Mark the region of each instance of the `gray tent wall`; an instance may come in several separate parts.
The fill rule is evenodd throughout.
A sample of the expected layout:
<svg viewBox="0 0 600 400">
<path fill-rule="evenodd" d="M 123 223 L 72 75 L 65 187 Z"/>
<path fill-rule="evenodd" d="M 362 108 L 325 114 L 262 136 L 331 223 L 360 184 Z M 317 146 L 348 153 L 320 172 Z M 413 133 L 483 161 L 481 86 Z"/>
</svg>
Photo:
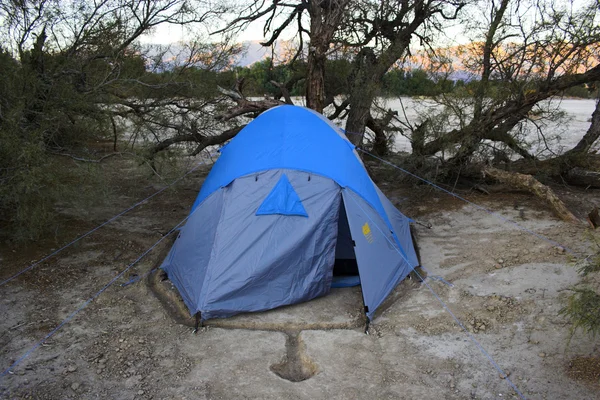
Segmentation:
<svg viewBox="0 0 600 400">
<path fill-rule="evenodd" d="M 371 320 L 376 310 L 399 282 L 403 280 L 418 263 L 415 256 L 413 261 L 406 257 L 405 253 L 400 247 L 395 231 L 390 231 L 385 222 L 374 209 L 359 196 L 349 189 L 344 189 L 342 193 L 350 230 L 355 244 L 355 251 L 361 283 L 362 292 L 367 315 Z M 408 238 L 411 242 L 408 220 L 403 221 L 397 221 L 397 228 L 402 232 L 408 231 Z"/>
<path fill-rule="evenodd" d="M 224 190 L 217 190 L 206 199 L 201 206 L 191 213 L 186 223 L 180 232 L 173 246 L 161 266 L 178 290 L 184 302 L 192 314 L 196 313 L 199 291 L 204 281 L 214 242 L 223 207 Z"/>
<path fill-rule="evenodd" d="M 386 213 L 393 229 L 393 237 L 395 244 L 399 244 L 398 251 L 409 265 L 413 268 L 419 265 L 419 262 L 411 235 L 410 228 L 410 224 L 412 220 L 401 213 L 381 191 L 376 185 L 374 185 Z"/>
<path fill-rule="evenodd" d="M 191 313 L 202 312 L 202 319 L 230 316 L 240 312 L 265 310 L 309 300 L 329 293 L 335 254 L 341 188 L 332 180 L 304 172 L 289 170 L 270 170 L 237 179 L 207 198 L 193 213 L 162 266 L 177 287 Z M 284 173 L 299 196 L 309 217 L 282 215 L 256 215 L 256 210 Z M 208 218 L 204 223 L 198 218 Z"/>
</svg>

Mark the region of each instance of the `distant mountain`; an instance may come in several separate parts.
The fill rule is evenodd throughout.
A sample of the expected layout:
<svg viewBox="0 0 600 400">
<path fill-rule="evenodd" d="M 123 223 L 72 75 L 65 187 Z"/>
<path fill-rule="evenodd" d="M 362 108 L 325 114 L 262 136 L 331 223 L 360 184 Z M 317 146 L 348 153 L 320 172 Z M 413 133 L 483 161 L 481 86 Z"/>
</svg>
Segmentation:
<svg viewBox="0 0 600 400">
<path fill-rule="evenodd" d="M 254 64 L 256 62 L 261 61 L 268 57 L 271 57 L 271 49 L 266 47 L 262 46 L 259 41 L 247 41 L 242 43 L 244 50 L 241 54 L 235 61 L 235 65 L 239 66 L 244 67 Z"/>
<path fill-rule="evenodd" d="M 245 67 L 268 58 L 273 58 L 276 63 L 280 63 L 285 62 L 293 57 L 295 50 L 295 46 L 293 41 L 276 41 L 274 48 L 261 46 L 260 41 L 245 41 L 241 43 L 245 51 L 235 60 L 234 64 L 238 66 Z"/>
<path fill-rule="evenodd" d="M 259 41 L 247 41 L 241 43 L 246 50 L 235 60 L 233 64 L 242 67 L 246 67 L 270 57 L 274 58 L 276 63 L 288 61 L 294 54 L 294 44 L 290 41 L 280 41 L 276 42 L 274 51 L 269 47 L 263 47 Z M 455 81 L 461 80 L 467 82 L 479 77 L 470 72 L 463 69 L 462 61 L 459 55 L 464 54 L 465 49 L 461 47 L 443 48 L 442 51 L 447 59 L 451 60 L 452 64 L 451 70 L 447 71 L 439 71 L 437 75 L 445 75 L 447 79 Z M 431 66 L 431 62 L 428 58 L 425 52 L 416 51 L 407 61 L 397 63 L 395 67 L 407 70 L 416 69 L 427 69 Z"/>
<path fill-rule="evenodd" d="M 290 41 L 276 41 L 274 48 L 261 46 L 260 41 L 245 41 L 240 44 L 243 46 L 243 51 L 231 61 L 231 65 L 235 66 L 246 67 L 263 60 L 267 58 L 273 58 L 277 64 L 283 62 L 293 57 L 294 51 L 293 43 Z M 184 43 L 173 43 L 168 45 L 156 44 L 144 44 L 143 49 L 147 51 L 150 58 L 154 58 L 158 57 L 163 63 L 162 69 L 169 70 L 176 66 L 184 63 L 187 59 L 189 53 Z"/>
<path fill-rule="evenodd" d="M 260 44 L 260 41 L 245 41 L 240 44 L 243 46 L 243 51 L 230 62 L 231 66 L 247 67 L 255 63 L 269 58 L 273 58 L 275 63 L 284 63 L 292 58 L 295 53 L 295 43 L 292 41 L 277 41 L 273 47 L 265 47 Z M 445 54 L 446 59 L 451 61 L 452 67 L 446 70 L 440 70 L 434 74 L 440 76 L 445 75 L 448 79 L 456 81 L 461 80 L 466 82 L 475 79 L 479 79 L 476 75 L 464 69 L 461 56 L 465 56 L 465 47 L 454 47 L 441 49 L 440 52 Z M 178 65 L 181 65 L 185 60 L 185 46 L 182 44 L 172 44 L 168 46 L 162 45 L 147 45 L 147 50 L 149 48 L 151 57 L 160 57 L 164 64 L 161 69 L 168 70 Z M 396 63 L 396 68 L 408 70 L 417 69 L 421 69 L 428 70 L 433 64 L 425 52 L 417 51 L 405 61 Z"/>
</svg>

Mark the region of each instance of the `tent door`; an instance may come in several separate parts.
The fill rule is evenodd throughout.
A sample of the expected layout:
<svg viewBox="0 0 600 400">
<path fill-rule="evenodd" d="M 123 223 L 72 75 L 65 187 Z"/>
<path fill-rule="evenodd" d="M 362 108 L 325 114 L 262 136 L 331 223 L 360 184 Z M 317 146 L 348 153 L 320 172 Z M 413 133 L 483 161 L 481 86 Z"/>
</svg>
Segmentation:
<svg viewBox="0 0 600 400">
<path fill-rule="evenodd" d="M 336 247 L 335 263 L 333 269 L 333 276 L 332 287 L 340 287 L 355 286 L 360 283 L 358 276 L 358 267 L 354 250 L 354 244 L 350 230 L 344 205 L 341 198 L 341 203 L 338 220 L 338 231 Z"/>
</svg>

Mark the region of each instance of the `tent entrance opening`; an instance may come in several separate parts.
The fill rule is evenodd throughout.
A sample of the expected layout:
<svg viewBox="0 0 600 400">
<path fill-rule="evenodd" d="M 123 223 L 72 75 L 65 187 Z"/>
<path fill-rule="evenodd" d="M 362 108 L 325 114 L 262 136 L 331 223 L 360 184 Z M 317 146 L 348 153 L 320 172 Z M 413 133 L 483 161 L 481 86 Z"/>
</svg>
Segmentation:
<svg viewBox="0 0 600 400">
<path fill-rule="evenodd" d="M 354 249 L 354 242 L 352 238 L 343 200 L 341 200 L 338 222 L 338 231 L 336 247 L 335 261 L 333 269 L 333 277 L 332 287 L 341 287 L 356 286 L 360 284 L 358 268 L 357 262 Z"/>
</svg>

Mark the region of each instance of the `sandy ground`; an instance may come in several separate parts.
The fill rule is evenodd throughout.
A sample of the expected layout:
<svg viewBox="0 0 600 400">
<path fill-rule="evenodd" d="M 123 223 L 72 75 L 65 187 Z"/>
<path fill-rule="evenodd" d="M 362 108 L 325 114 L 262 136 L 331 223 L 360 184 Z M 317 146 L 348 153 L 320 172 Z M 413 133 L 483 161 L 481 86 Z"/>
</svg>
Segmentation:
<svg viewBox="0 0 600 400">
<path fill-rule="evenodd" d="M 400 285 L 374 320 L 368 336 L 364 334 L 359 288 L 334 290 L 330 296 L 301 305 L 209 323 L 197 334 L 156 296 L 152 276 L 124 286 L 134 274 L 141 276 L 159 263 L 170 243 L 164 242 L 0 380 L 0 398 L 61 399 L 65 398 L 160 399 L 483 399 L 517 398 L 511 387 L 451 317 L 427 286 L 411 280 Z M 422 261 L 430 275 L 426 282 L 528 399 L 600 399 L 599 371 L 599 340 L 575 333 L 567 347 L 571 326 L 558 312 L 571 292 L 567 290 L 581 281 L 570 254 L 452 198 L 422 186 L 402 190 L 383 184 L 382 189 L 409 215 L 433 227 L 417 226 Z M 8 284 L 0 288 L 0 367 L 6 369 L 187 215 L 206 170 L 191 175 L 181 186 L 166 192 Z M 64 235 L 24 247 L 3 243 L 0 248 L 0 278 L 5 278 L 76 236 L 158 189 L 160 185 L 139 187 L 142 180 L 134 174 L 101 206 L 88 209 L 83 220 L 76 219 L 77 210 L 63 209 L 69 228 Z M 589 254 L 587 227 L 563 224 L 528 195 L 514 194 L 486 196 L 471 194 L 470 198 L 581 254 Z M 573 194 L 570 199 L 583 210 L 598 201 L 598 192 Z M 432 277 L 442 276 L 451 286 Z"/>
</svg>

